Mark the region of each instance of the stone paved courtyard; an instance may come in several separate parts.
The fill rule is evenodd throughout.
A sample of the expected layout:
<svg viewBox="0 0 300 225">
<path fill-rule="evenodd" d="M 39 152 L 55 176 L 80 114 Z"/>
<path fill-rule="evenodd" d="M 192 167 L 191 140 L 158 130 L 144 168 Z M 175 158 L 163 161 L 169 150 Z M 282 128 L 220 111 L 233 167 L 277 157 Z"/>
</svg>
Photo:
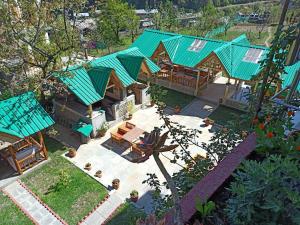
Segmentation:
<svg viewBox="0 0 300 225">
<path fill-rule="evenodd" d="M 136 204 L 147 212 L 151 212 L 151 188 L 149 185 L 141 183 L 147 178 L 147 173 L 155 173 L 161 182 L 165 181 L 154 160 L 153 157 L 143 163 L 138 164 L 130 162 L 127 158 L 131 153 L 118 145 L 111 142 L 109 129 L 104 138 L 92 140 L 87 144 L 80 145 L 75 158 L 66 158 L 105 186 L 111 191 L 111 183 L 114 178 L 120 179 L 120 189 L 116 191 L 119 196 L 124 199 L 129 198 L 131 190 L 138 190 L 140 199 Z M 202 127 L 203 120 L 216 106 L 197 99 L 196 99 L 182 110 L 181 114 L 171 115 L 171 119 L 189 128 L 196 128 L 202 131 L 199 142 L 207 142 L 213 134 L 209 131 L 210 127 Z M 150 132 L 156 126 L 160 126 L 162 123 L 156 113 L 155 107 L 142 109 L 133 114 L 133 118 L 130 122 L 134 123 L 140 128 L 148 132 Z M 176 164 L 171 163 L 172 153 L 167 152 L 160 155 L 161 159 L 169 172 L 171 174 L 178 171 L 185 166 L 183 162 Z M 193 155 L 198 154 L 205 155 L 205 151 L 195 146 L 190 146 L 189 149 Z M 103 175 L 100 179 L 93 176 L 97 170 L 101 170 Z M 91 163 L 92 168 L 89 172 L 83 169 L 86 163 Z M 170 109 L 168 113 L 173 113 Z M 163 193 L 167 193 L 166 189 Z"/>
</svg>

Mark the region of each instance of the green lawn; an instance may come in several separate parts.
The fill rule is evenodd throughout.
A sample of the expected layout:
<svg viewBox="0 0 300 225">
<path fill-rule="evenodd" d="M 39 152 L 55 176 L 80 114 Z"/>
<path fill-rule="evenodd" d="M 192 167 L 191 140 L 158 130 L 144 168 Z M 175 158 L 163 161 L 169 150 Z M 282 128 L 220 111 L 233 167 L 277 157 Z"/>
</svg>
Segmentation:
<svg viewBox="0 0 300 225">
<path fill-rule="evenodd" d="M 51 138 L 46 138 L 46 145 L 48 149 L 51 160 L 43 166 L 22 179 L 22 181 L 52 209 L 69 224 L 76 224 L 106 196 L 107 190 L 100 184 L 62 157 L 60 155 L 66 151 L 63 145 Z M 67 184 L 58 190 L 54 191 L 51 191 L 51 186 L 55 185 L 60 180 L 61 170 L 69 177 Z"/>
<path fill-rule="evenodd" d="M 138 209 L 131 204 L 127 202 L 121 206 L 115 213 L 111 220 L 106 223 L 106 225 L 132 225 L 136 224 L 137 219 L 141 218 L 145 218 L 146 214 L 141 210 Z"/>
<path fill-rule="evenodd" d="M 0 216 L 1 220 L 0 224 L 3 225 L 31 225 L 33 224 L 21 211 L 10 199 L 1 192 L 0 193 Z"/>
<path fill-rule="evenodd" d="M 165 103 L 168 104 L 166 105 L 173 108 L 178 105 L 179 106 L 182 108 L 183 108 L 189 104 L 194 98 L 194 96 L 191 96 L 177 91 L 161 87 L 166 90 L 167 90 L 167 92 L 166 96 L 163 96 L 161 100 Z"/>
<path fill-rule="evenodd" d="M 220 125 L 224 125 L 229 121 L 235 120 L 240 116 L 244 114 L 244 112 L 239 110 L 230 108 L 222 105 L 220 105 L 217 109 L 212 112 L 208 117 L 213 120 L 218 124 Z"/>
</svg>

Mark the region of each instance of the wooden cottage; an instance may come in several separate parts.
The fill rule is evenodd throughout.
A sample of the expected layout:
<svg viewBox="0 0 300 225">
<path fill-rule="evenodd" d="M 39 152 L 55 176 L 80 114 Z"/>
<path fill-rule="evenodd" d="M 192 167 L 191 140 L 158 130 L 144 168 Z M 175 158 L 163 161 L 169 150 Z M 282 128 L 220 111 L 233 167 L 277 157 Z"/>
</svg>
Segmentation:
<svg viewBox="0 0 300 225">
<path fill-rule="evenodd" d="M 9 165 L 16 171 L 21 174 L 27 169 L 40 162 L 48 158 L 47 151 L 41 131 L 49 127 L 55 123 L 35 98 L 34 93 L 28 92 L 21 95 L 10 98 L 0 102 L 0 157 L 6 160 Z"/>
</svg>

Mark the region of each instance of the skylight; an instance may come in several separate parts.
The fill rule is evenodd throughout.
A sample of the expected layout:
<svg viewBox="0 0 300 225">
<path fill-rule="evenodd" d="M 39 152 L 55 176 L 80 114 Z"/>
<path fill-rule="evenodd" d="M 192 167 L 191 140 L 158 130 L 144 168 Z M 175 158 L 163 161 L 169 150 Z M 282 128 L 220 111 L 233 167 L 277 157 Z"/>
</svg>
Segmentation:
<svg viewBox="0 0 300 225">
<path fill-rule="evenodd" d="M 198 40 L 200 39 L 195 39 L 194 41 L 188 49 L 190 51 L 198 52 L 202 49 L 203 49 L 205 45 L 207 42 L 208 41 Z"/>
<path fill-rule="evenodd" d="M 243 61 L 247 62 L 258 63 L 258 61 L 259 61 L 262 54 L 263 50 L 260 49 L 250 48 L 246 53 L 243 59 Z"/>
</svg>

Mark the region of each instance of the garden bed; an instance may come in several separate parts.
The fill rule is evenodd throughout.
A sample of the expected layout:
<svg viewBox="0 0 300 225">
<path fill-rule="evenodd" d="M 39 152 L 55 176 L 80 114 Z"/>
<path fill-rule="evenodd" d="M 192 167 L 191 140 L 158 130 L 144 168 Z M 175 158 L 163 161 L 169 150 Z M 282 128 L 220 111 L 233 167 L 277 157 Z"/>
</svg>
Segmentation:
<svg viewBox="0 0 300 225">
<path fill-rule="evenodd" d="M 138 219 L 141 218 L 145 218 L 146 214 L 141 210 L 135 207 L 131 204 L 127 202 L 122 205 L 115 211 L 111 217 L 111 219 L 104 224 L 109 225 L 130 225 L 135 224 Z"/>
<path fill-rule="evenodd" d="M 180 106 L 181 109 L 188 105 L 195 97 L 190 95 L 185 94 L 180 92 L 162 87 L 165 90 L 167 90 L 167 94 L 164 96 L 162 96 L 161 101 L 165 102 L 167 105 L 168 106 L 174 108 L 177 106 Z"/>
<path fill-rule="evenodd" d="M 76 224 L 102 200 L 104 199 L 107 194 L 107 190 L 101 185 L 83 172 L 65 159 L 59 155 L 66 151 L 64 146 L 55 140 L 47 138 L 46 146 L 47 146 L 51 160 L 39 169 L 31 173 L 22 179 L 22 181 L 45 203 L 56 213 L 69 224 Z M 62 187 L 60 188 L 55 184 L 64 183 Z"/>
<path fill-rule="evenodd" d="M 216 123 L 222 126 L 226 124 L 229 121 L 233 121 L 240 117 L 242 115 L 246 113 L 237 109 L 233 109 L 226 106 L 221 105 L 211 113 L 208 117 L 208 118 L 212 120 Z"/>
<path fill-rule="evenodd" d="M 21 210 L 6 196 L 5 197 L 4 193 L 0 192 L 0 212 L 1 224 L 4 225 L 13 225 L 11 224 L 18 225 L 31 225 L 33 224 L 29 218 L 25 216 Z"/>
</svg>

